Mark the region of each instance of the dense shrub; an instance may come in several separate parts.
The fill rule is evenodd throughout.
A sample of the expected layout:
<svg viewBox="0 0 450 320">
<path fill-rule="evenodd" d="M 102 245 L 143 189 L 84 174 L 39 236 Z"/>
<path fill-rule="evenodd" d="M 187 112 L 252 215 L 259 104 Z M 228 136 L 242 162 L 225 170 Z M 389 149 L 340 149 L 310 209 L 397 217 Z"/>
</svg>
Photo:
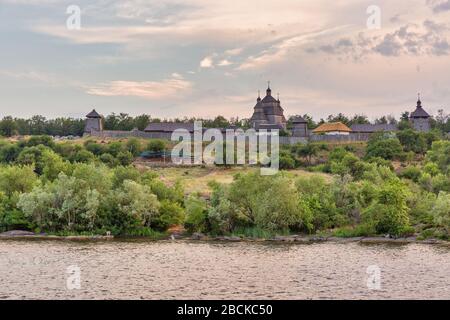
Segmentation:
<svg viewBox="0 0 450 320">
<path fill-rule="evenodd" d="M 126 166 L 130 165 L 133 161 L 133 154 L 129 151 L 121 151 L 123 152 L 119 152 L 116 157 L 118 161 L 122 166 Z"/>
<path fill-rule="evenodd" d="M 426 138 L 424 133 L 417 132 L 411 129 L 400 131 L 396 134 L 405 152 L 412 151 L 416 153 L 420 153 L 423 154 L 427 151 L 428 147 L 428 142 Z"/>
<path fill-rule="evenodd" d="M 141 144 L 139 140 L 135 138 L 130 138 L 126 143 L 126 151 L 130 152 L 131 153 L 133 157 L 137 157 L 141 152 Z"/>
<path fill-rule="evenodd" d="M 369 225 L 373 226 L 376 233 L 396 235 L 401 235 L 410 232 L 409 209 L 407 205 L 407 201 L 409 192 L 405 185 L 398 180 L 393 179 L 380 187 L 377 191 L 375 200 L 363 213 L 364 222 Z"/>
<path fill-rule="evenodd" d="M 379 157 L 388 160 L 392 160 L 401 157 L 403 153 L 403 148 L 398 138 L 389 136 L 384 134 L 374 134 L 369 140 L 367 147 L 366 155 L 366 159 L 375 157 Z"/>
<path fill-rule="evenodd" d="M 166 230 L 172 226 L 182 225 L 185 220 L 185 212 L 183 207 L 179 203 L 173 202 L 166 200 L 162 200 L 160 206 L 159 211 L 159 215 L 155 217 L 154 221 L 153 221 L 151 226 L 159 230 Z"/>
<path fill-rule="evenodd" d="M 418 182 L 419 178 L 421 177 L 422 171 L 419 167 L 413 166 L 408 166 L 399 173 L 399 175 L 400 177 L 412 180 L 415 182 Z"/>
<path fill-rule="evenodd" d="M 296 162 L 294 157 L 288 152 L 282 152 L 280 153 L 279 162 L 279 168 L 283 170 L 294 169 L 296 166 Z"/>
<path fill-rule="evenodd" d="M 450 235 L 450 193 L 441 192 L 437 198 L 436 202 L 433 208 L 433 221 L 436 225 L 445 229 L 448 235 Z"/>
<path fill-rule="evenodd" d="M 154 140 L 149 141 L 147 145 L 147 150 L 153 152 L 161 152 L 165 150 L 166 146 L 166 145 L 165 141 L 158 139 L 152 139 Z"/>
<path fill-rule="evenodd" d="M 450 167 L 450 141 L 440 140 L 442 141 L 437 141 L 433 143 L 431 149 L 427 154 L 426 159 L 431 162 L 436 163 L 440 169 L 444 173 L 448 173 L 450 170 L 449 165 Z"/>
<path fill-rule="evenodd" d="M 204 232 L 208 231 L 207 218 L 207 205 L 205 200 L 201 198 L 197 195 L 193 194 L 193 195 L 188 196 L 185 202 L 186 213 L 186 217 L 185 226 L 190 232 Z"/>
<path fill-rule="evenodd" d="M 0 146 L 0 162 L 3 163 L 10 163 L 15 162 L 21 150 L 18 146 L 17 144 L 5 143 L 7 144 L 1 145 Z"/>
</svg>

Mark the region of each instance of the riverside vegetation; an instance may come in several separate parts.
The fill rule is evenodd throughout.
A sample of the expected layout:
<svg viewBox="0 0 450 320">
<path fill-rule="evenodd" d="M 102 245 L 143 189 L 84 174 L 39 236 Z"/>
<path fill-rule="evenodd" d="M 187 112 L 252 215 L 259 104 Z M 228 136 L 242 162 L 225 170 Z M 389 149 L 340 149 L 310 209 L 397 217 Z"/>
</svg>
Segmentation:
<svg viewBox="0 0 450 320">
<path fill-rule="evenodd" d="M 284 146 L 281 151 L 280 162 L 282 170 L 275 176 L 266 177 L 250 170 L 236 174 L 231 183 L 210 182 L 210 195 L 186 192 L 180 182 L 166 183 L 155 170 L 134 167 L 132 162 L 143 150 L 158 151 L 166 148 L 165 142 L 158 140 L 146 141 L 135 139 L 102 143 L 91 140 L 80 142 L 55 142 L 49 136 L 36 136 L 18 141 L 0 140 L 0 231 L 19 229 L 60 235 L 81 234 L 104 234 L 110 232 L 115 235 L 160 236 L 173 226 L 182 226 L 190 233 L 200 232 L 215 235 L 235 235 L 253 237 L 270 237 L 277 234 L 332 234 L 345 237 L 377 235 L 435 237 L 448 240 L 450 233 L 450 141 L 444 139 L 439 132 L 423 134 L 407 128 L 395 134 L 383 133 L 374 135 L 367 144 L 360 143 L 343 145 L 315 144 Z M 299 167 L 314 173 L 298 177 L 289 170 Z"/>
</svg>

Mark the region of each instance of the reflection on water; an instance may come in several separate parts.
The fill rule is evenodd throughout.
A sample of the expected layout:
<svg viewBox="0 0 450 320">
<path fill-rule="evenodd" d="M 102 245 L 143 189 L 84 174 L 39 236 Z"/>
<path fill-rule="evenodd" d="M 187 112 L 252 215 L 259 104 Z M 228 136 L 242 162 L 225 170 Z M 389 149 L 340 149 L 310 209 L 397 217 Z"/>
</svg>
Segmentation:
<svg viewBox="0 0 450 320">
<path fill-rule="evenodd" d="M 0 241 L 0 299 L 204 299 L 386 299 L 401 298 L 450 299 L 450 248 L 413 244 L 403 246 L 326 243 L 307 245 L 275 245 L 243 243 L 155 242 L 130 241 L 126 242 L 85 243 L 34 241 Z M 366 268 L 373 265 L 381 268 L 381 290 L 368 290 Z M 79 266 L 81 273 L 81 290 L 68 290 L 66 284 L 68 275 L 66 271 L 69 266 Z"/>
</svg>

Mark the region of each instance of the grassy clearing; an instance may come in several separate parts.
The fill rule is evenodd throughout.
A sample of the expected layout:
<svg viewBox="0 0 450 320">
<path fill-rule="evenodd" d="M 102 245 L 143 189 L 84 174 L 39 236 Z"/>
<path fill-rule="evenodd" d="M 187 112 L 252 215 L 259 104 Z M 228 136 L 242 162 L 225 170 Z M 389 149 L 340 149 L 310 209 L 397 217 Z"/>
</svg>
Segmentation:
<svg viewBox="0 0 450 320">
<path fill-rule="evenodd" d="M 259 168 L 243 167 L 222 168 L 216 167 L 199 167 L 185 168 L 172 167 L 170 168 L 159 168 L 151 169 L 159 174 L 161 180 L 169 185 L 173 185 L 177 181 L 181 182 L 187 193 L 193 193 L 198 192 L 202 195 L 209 195 L 211 190 L 208 184 L 213 181 L 224 184 L 232 183 L 235 175 L 239 173 L 249 173 L 259 170 Z M 331 180 L 331 176 L 323 173 L 314 173 L 299 169 L 286 171 L 287 174 L 293 177 L 302 177 L 314 175 L 322 175 L 326 180 Z"/>
</svg>

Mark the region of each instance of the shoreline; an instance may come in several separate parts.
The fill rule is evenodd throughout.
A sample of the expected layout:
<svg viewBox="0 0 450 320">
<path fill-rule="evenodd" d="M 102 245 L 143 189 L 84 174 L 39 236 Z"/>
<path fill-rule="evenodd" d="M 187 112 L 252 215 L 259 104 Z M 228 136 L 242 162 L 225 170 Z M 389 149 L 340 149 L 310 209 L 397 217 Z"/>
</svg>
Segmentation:
<svg viewBox="0 0 450 320">
<path fill-rule="evenodd" d="M 280 244 L 313 244 L 329 242 L 338 243 L 384 244 L 397 244 L 401 245 L 410 244 L 419 244 L 442 245 L 450 246 L 450 241 L 435 239 L 436 238 L 420 240 L 415 237 L 410 237 L 390 238 L 382 236 L 368 237 L 353 237 L 347 238 L 332 236 L 300 236 L 296 235 L 288 236 L 277 236 L 268 239 L 262 238 L 254 238 L 231 236 L 209 236 L 196 233 L 184 236 L 178 235 L 169 235 L 166 237 L 158 239 L 147 237 L 119 236 L 117 237 L 110 235 L 104 236 L 100 235 L 84 236 L 63 236 L 34 234 L 26 232 L 18 233 L 6 233 L 0 234 L 0 241 L 5 240 L 17 240 L 24 241 L 28 240 L 37 241 L 63 241 L 86 242 L 125 241 L 138 240 L 155 242 L 159 241 L 210 242 L 223 242 L 227 243 L 238 242 L 248 242 Z"/>
</svg>

